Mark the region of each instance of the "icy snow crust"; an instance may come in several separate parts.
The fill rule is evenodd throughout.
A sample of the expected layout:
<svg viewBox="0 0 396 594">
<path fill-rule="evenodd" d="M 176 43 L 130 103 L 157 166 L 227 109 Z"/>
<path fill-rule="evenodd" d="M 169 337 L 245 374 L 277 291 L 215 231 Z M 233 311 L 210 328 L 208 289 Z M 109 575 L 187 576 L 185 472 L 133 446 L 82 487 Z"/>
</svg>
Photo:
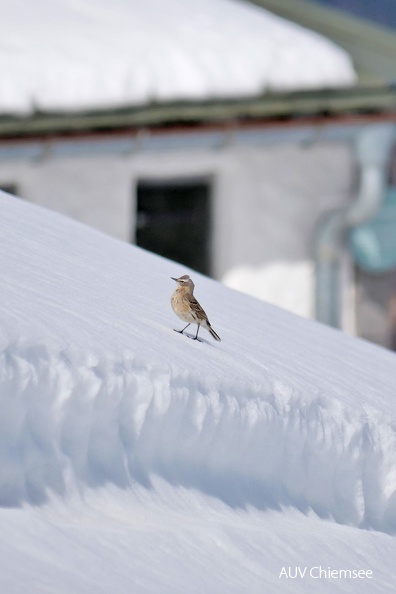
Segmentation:
<svg viewBox="0 0 396 594">
<path fill-rule="evenodd" d="M 29 114 L 37 111 L 60 111 L 91 110 L 179 100 L 203 100 L 214 98 L 249 97 L 274 90 L 284 91 L 352 85 L 355 81 L 355 73 L 349 56 L 327 39 L 280 18 L 258 7 L 239 0 L 90 0 L 36 0 L 32 2 L 13 0 L 2 4 L 0 24 L 0 112 L 15 114 Z"/>
<path fill-rule="evenodd" d="M 125 592 L 236 592 L 291 591 L 277 580 L 282 566 L 312 563 L 374 569 L 376 580 L 360 582 L 358 592 L 393 592 L 396 518 L 395 355 L 236 292 L 192 272 L 197 293 L 222 341 L 216 344 L 203 330 L 201 344 L 172 331 L 180 326 L 168 303 L 175 283 L 169 278 L 187 272 L 184 268 L 17 199 L 0 194 L 1 311 L 0 316 L 0 560 L 0 587 L 9 593 L 75 592 Z M 295 582 L 295 592 L 318 592 L 316 581 Z M 321 592 L 333 591 L 334 583 L 322 582 Z M 347 582 L 344 592 L 356 591 L 357 585 Z"/>
</svg>

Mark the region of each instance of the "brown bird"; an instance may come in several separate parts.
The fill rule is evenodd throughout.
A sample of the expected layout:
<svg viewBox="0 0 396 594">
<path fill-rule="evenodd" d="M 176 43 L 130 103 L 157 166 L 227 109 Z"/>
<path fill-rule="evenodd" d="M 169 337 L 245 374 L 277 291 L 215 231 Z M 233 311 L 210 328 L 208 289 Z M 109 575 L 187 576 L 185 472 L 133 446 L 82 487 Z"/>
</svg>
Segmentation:
<svg viewBox="0 0 396 594">
<path fill-rule="evenodd" d="M 194 283 L 188 275 L 184 275 L 179 278 L 170 277 L 178 283 L 178 287 L 173 294 L 171 299 L 171 303 L 173 310 L 178 317 L 185 322 L 188 322 L 187 326 L 181 330 L 174 330 L 182 334 L 183 333 L 192 322 L 198 325 L 197 331 L 194 340 L 198 340 L 198 333 L 201 325 L 208 330 L 215 340 L 220 341 L 221 339 L 213 329 L 204 310 L 193 295 L 194 287 Z"/>
</svg>

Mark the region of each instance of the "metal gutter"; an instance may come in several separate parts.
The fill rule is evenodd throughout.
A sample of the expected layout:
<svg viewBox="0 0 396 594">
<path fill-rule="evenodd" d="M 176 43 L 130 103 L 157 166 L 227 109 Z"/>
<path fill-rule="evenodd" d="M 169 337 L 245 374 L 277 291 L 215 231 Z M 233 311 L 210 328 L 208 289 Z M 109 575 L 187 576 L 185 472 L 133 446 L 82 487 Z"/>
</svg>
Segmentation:
<svg viewBox="0 0 396 594">
<path fill-rule="evenodd" d="M 355 201 L 348 207 L 329 212 L 325 218 L 318 224 L 315 243 L 315 312 L 317 320 L 324 323 L 337 328 L 342 328 L 342 298 L 341 275 L 342 260 L 346 234 L 350 228 L 361 225 L 374 217 L 383 200 L 387 177 L 387 167 L 391 148 L 396 139 L 396 125 L 384 123 L 370 126 L 362 130 L 356 138 L 355 153 L 360 172 L 360 179 L 359 190 Z"/>
<path fill-rule="evenodd" d="M 157 126 L 194 125 L 201 125 L 206 123 L 247 122 L 258 119 L 289 119 L 313 116 L 334 116 L 367 113 L 396 113 L 396 87 L 380 85 L 363 87 L 357 86 L 349 88 L 288 93 L 269 93 L 260 97 L 240 99 L 217 100 L 202 102 L 174 102 L 166 104 L 153 104 L 126 109 L 73 113 L 35 113 L 29 116 L 6 115 L 0 116 L 0 138 L 11 138 L 60 133 L 71 134 L 82 131 L 103 132 L 126 128 L 149 128 Z"/>
<path fill-rule="evenodd" d="M 135 130 L 125 129 L 118 131 L 95 133 L 77 133 L 73 135 L 63 135 L 39 136 L 10 139 L 0 139 L 0 160 L 13 160 L 20 159 L 37 160 L 51 158 L 111 154 L 126 155 L 136 153 L 182 150 L 218 150 L 228 146 L 248 145 L 253 146 L 273 146 L 280 143 L 289 143 L 310 145 L 319 142 L 344 142 L 351 143 L 369 125 L 385 121 L 383 116 L 362 116 L 349 118 L 311 118 L 289 121 L 268 122 L 258 121 L 250 123 L 226 125 L 216 124 L 204 126 L 178 126 L 174 128 L 153 128 L 149 130 Z M 390 123 L 396 122 L 396 115 L 388 117 Z"/>
</svg>

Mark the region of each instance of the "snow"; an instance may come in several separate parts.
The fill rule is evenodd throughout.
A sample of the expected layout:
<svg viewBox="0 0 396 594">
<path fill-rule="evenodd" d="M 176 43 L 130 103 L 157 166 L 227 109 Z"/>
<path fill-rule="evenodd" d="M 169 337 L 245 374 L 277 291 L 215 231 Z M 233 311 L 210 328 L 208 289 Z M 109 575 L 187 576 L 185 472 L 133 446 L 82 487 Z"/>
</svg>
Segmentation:
<svg viewBox="0 0 396 594">
<path fill-rule="evenodd" d="M 15 594 L 183 593 L 342 592 L 382 593 L 395 591 L 396 505 L 395 354 L 242 294 L 173 263 L 16 198 L 0 194 L 0 242 L 1 286 L 0 336 L 0 591 Z M 219 344 L 202 330 L 202 344 L 172 331 L 181 327 L 169 303 L 175 277 L 187 272 L 194 278 L 197 296 L 222 340 Z M 364 577 L 331 577 L 330 570 L 363 570 Z M 281 572 L 298 567 L 305 577 L 288 578 Z"/>
<path fill-rule="evenodd" d="M 216 98 L 249 97 L 269 91 L 287 91 L 351 85 L 355 80 L 355 73 L 349 56 L 329 40 L 241 0 L 113 0 L 110 4 L 105 0 L 39 0 L 29 4 L 22 0 L 2 0 L 0 28 L 0 113 L 27 115 L 37 110 L 70 112 L 75 110 L 112 108 L 167 101 Z"/>
<path fill-rule="evenodd" d="M 307 260 L 293 262 L 283 261 L 276 261 L 260 267 L 248 266 L 238 266 L 232 269 L 225 274 L 222 281 L 226 286 L 271 303 L 296 314 L 308 318 L 313 317 L 314 272 L 314 266 L 312 262 Z"/>
</svg>

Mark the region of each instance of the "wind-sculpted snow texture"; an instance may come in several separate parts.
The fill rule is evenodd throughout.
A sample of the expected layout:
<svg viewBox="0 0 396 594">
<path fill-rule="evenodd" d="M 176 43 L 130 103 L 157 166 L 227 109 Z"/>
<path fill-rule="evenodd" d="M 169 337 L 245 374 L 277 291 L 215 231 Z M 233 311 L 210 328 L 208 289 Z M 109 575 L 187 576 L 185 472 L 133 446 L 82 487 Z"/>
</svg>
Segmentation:
<svg viewBox="0 0 396 594">
<path fill-rule="evenodd" d="M 8 344 L 1 354 L 0 487 L 0 503 L 4 506 L 44 503 L 50 490 L 62 496 L 70 489 L 94 488 L 111 483 L 126 489 L 136 482 L 149 487 L 152 475 L 158 475 L 170 483 L 200 490 L 234 507 L 254 506 L 260 509 L 294 506 L 305 512 L 311 509 L 320 516 L 344 523 L 390 531 L 396 528 L 395 463 L 395 428 L 391 421 L 375 410 L 362 411 L 331 397 L 318 395 L 307 401 L 306 396 L 264 376 L 262 383 L 252 383 L 242 378 L 237 383 L 225 377 L 207 377 L 128 353 L 119 358 L 99 356 L 72 346 L 60 351 L 44 345 Z"/>
<path fill-rule="evenodd" d="M 396 527 L 396 439 L 394 407 L 396 384 L 393 354 L 235 292 L 189 271 L 196 281 L 196 293 L 224 339 L 218 346 L 207 333 L 202 344 L 172 331 L 179 323 L 168 303 L 174 285 L 169 277 L 186 271 L 179 266 L 37 208 L 2 195 L 0 227 L 2 283 L 0 327 L 0 505 L 5 508 L 43 504 L 54 495 L 66 500 L 70 493 L 83 493 L 108 486 L 132 492 L 135 487 L 150 490 L 156 480 L 211 497 L 234 510 L 293 510 L 343 524 L 394 534 Z"/>
<path fill-rule="evenodd" d="M 390 570 L 395 554 L 396 506 L 395 355 L 236 292 L 175 264 L 113 239 L 54 214 L 3 194 L 0 198 L 0 590 L 12 594 L 50 594 L 165 593 L 290 593 L 290 585 L 279 577 L 283 566 L 308 564 L 372 570 L 374 579 L 340 584 L 345 592 L 392 593 L 395 579 Z M 194 278 L 197 296 L 223 339 L 219 344 L 202 330 L 202 344 L 172 331 L 181 325 L 169 306 L 174 283 L 170 278 L 187 272 Z M 315 579 L 301 579 L 292 590 L 299 594 L 319 591 Z M 320 591 L 334 593 L 334 582 L 321 581 Z"/>
</svg>

